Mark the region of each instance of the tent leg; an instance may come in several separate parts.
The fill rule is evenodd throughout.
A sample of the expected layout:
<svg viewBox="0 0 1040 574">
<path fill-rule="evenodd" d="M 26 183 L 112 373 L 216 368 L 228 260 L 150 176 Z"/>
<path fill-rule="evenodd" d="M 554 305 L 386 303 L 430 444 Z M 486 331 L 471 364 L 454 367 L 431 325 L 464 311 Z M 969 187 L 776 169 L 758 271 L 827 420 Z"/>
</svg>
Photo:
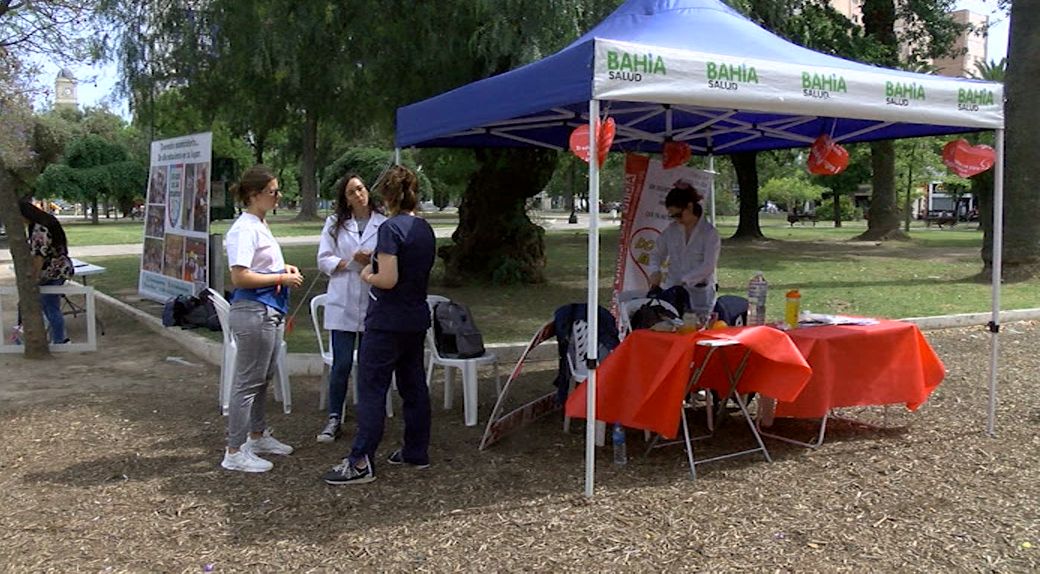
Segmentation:
<svg viewBox="0 0 1040 574">
<path fill-rule="evenodd" d="M 1005 129 L 997 129 L 995 135 L 995 150 L 993 214 L 992 231 L 993 235 L 992 252 L 992 314 L 989 329 L 991 333 L 991 347 L 987 428 L 987 434 L 991 437 L 995 437 L 996 385 L 998 373 L 999 350 L 1000 296 L 1002 276 L 1003 191 L 1004 175 L 1004 145 Z"/>
<path fill-rule="evenodd" d="M 588 240 L 588 274 L 587 319 L 589 332 L 587 357 L 591 359 L 587 384 L 586 441 L 585 496 L 589 498 L 593 496 L 595 476 L 595 451 L 596 391 L 598 352 L 598 319 L 599 237 L 598 233 L 599 173 L 596 127 L 599 117 L 599 101 L 594 99 L 589 102 L 590 139 L 589 137 L 589 194 L 588 211 L 589 217 Z"/>
<path fill-rule="evenodd" d="M 710 193 L 710 221 L 712 225 L 717 226 L 718 224 L 716 218 L 716 204 L 715 173 L 715 159 L 713 154 L 708 154 L 708 170 L 711 174 Z"/>
<path fill-rule="evenodd" d="M 395 147 L 394 152 L 394 164 L 397 165 L 401 165 L 400 157 L 400 153 L 401 151 L 399 147 Z"/>
</svg>

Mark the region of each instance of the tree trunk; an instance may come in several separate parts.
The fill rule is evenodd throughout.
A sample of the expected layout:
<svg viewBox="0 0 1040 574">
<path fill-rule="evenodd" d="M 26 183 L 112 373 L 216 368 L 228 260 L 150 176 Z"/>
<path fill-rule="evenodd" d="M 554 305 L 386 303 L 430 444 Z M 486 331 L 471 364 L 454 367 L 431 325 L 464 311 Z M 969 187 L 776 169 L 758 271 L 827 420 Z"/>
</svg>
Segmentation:
<svg viewBox="0 0 1040 574">
<path fill-rule="evenodd" d="M 264 155 L 266 140 L 266 136 L 263 134 L 256 134 L 255 132 L 253 146 L 254 156 L 256 164 L 263 164 Z"/>
<path fill-rule="evenodd" d="M 440 247 L 438 253 L 446 265 L 445 282 L 452 286 L 467 281 L 488 281 L 499 284 L 544 282 L 545 253 L 542 228 L 532 223 L 526 214 L 526 200 L 541 191 L 550 180 L 556 164 L 556 154 L 547 150 L 533 149 L 504 149 L 491 148 L 475 150 L 479 167 L 469 181 L 459 209 L 459 225 L 452 237 L 453 244 Z"/>
<path fill-rule="evenodd" d="M 15 268 L 19 305 L 22 312 L 24 334 L 25 358 L 42 359 L 50 356 L 46 331 L 43 320 L 38 284 L 31 278 L 32 260 L 25 232 L 25 226 L 17 206 L 18 198 L 14 180 L 4 171 L 0 169 L 0 213 L 7 231 L 9 246 Z"/>
<path fill-rule="evenodd" d="M 841 206 L 840 199 L 842 194 L 837 191 L 832 191 L 833 203 L 833 216 L 834 224 L 835 228 L 842 228 L 842 219 Z"/>
<path fill-rule="evenodd" d="M 91 201 L 91 223 L 95 225 L 99 223 L 99 206 L 98 201 L 95 196 Z"/>
<path fill-rule="evenodd" d="M 868 211 L 868 229 L 854 239 L 863 241 L 898 240 L 908 240 L 909 236 L 899 228 L 899 210 L 896 199 L 895 184 L 895 147 L 891 140 L 871 142 L 872 193 Z"/>
<path fill-rule="evenodd" d="M 730 157 L 736 172 L 739 191 L 739 221 L 737 229 L 732 237 L 733 239 L 760 240 L 766 239 L 761 230 L 759 222 L 759 186 L 757 166 L 757 152 L 746 152 L 731 155 Z"/>
<path fill-rule="evenodd" d="M 304 111 L 303 146 L 301 156 L 300 185 L 300 210 L 296 220 L 318 220 L 317 201 L 316 161 L 317 145 L 317 115 L 308 109 Z"/>
<path fill-rule="evenodd" d="M 1003 279 L 1008 280 L 1024 280 L 1038 275 L 1040 228 L 1034 219 L 1040 211 L 1040 197 L 1037 193 L 1037 187 L 1040 182 L 1036 172 L 1036 151 L 1040 145 L 1040 107 L 1035 104 L 1036 79 L 1040 76 L 1040 60 L 1035 56 L 1040 48 L 1040 11 L 1030 2 L 1013 2 L 1011 6 L 1011 24 L 1007 74 L 1005 85 L 1006 98 L 1005 195 L 1006 200 L 1003 257 Z"/>
</svg>

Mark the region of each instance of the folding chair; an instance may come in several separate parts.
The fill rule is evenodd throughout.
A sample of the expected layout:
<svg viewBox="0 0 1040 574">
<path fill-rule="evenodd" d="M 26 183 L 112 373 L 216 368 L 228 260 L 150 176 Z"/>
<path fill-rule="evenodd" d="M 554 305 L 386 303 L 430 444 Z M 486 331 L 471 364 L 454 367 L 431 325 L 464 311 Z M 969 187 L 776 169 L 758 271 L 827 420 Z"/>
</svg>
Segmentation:
<svg viewBox="0 0 1040 574">
<path fill-rule="evenodd" d="M 701 385 L 701 379 L 707 366 L 711 364 L 712 358 L 718 355 L 729 384 L 727 397 L 734 397 L 753 435 L 758 447 L 699 460 L 695 459 L 692 441 L 712 436 L 713 430 L 706 435 L 691 437 L 686 412 L 687 402 L 680 407 L 683 439 L 658 444 L 659 436 L 654 438 L 647 450 L 647 454 L 653 449 L 684 442 L 692 479 L 696 480 L 696 465 L 759 452 L 763 454 L 767 462 L 771 462 L 771 458 L 763 442 L 757 427 L 747 408 L 747 404 L 736 390 L 751 354 L 750 349 L 745 348 L 736 370 L 731 370 L 725 352 L 718 352 L 726 347 L 741 346 L 740 342 L 728 339 L 702 339 L 696 342 L 697 346 L 709 348 L 705 357 L 694 371 L 687 385 L 683 396 L 686 397 Z"/>
<path fill-rule="evenodd" d="M 475 426 L 478 421 L 478 376 L 477 367 L 483 365 L 492 365 L 498 396 L 502 391 L 502 383 L 498 368 L 497 356 L 489 352 L 477 357 L 463 359 L 444 357 L 437 351 L 433 322 L 434 307 L 438 303 L 451 301 L 445 297 L 431 294 L 427 296 L 427 302 L 431 317 L 431 325 L 426 334 L 426 346 L 428 351 L 427 374 L 427 383 L 430 384 L 435 366 L 440 365 L 444 370 L 444 410 L 451 409 L 453 402 L 453 391 L 454 369 L 458 369 L 462 374 L 464 410 L 465 426 Z"/>
<path fill-rule="evenodd" d="M 572 334 L 566 357 L 571 377 L 571 383 L 576 386 L 586 381 L 589 375 L 587 364 L 588 332 L 588 323 L 584 320 L 575 320 L 572 325 Z M 606 422 L 597 420 L 595 424 L 595 440 L 596 446 L 605 446 Z M 570 424 L 570 417 L 564 416 L 563 432 L 569 432 Z"/>
</svg>

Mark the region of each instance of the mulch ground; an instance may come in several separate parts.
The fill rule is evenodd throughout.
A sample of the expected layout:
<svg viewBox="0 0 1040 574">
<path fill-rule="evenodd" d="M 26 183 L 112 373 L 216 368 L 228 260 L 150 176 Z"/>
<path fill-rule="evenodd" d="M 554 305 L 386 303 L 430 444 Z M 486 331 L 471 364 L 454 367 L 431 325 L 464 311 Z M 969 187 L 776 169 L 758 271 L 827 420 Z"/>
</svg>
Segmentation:
<svg viewBox="0 0 1040 574">
<path fill-rule="evenodd" d="M 217 367 L 168 362 L 168 355 L 199 362 L 172 343 L 124 319 L 109 316 L 99 352 L 35 362 L 0 356 L 0 569 L 19 572 L 384 571 L 594 570 L 677 571 L 1028 572 L 1040 569 L 1040 459 L 1040 407 L 1036 398 L 1036 377 L 1040 369 L 1040 324 L 1007 324 L 1003 329 L 998 433 L 996 439 L 984 435 L 989 338 L 981 328 L 926 332 L 950 372 L 946 380 L 917 413 L 888 409 L 889 431 L 833 422 L 823 447 L 815 451 L 770 441 L 773 463 L 749 456 L 699 467 L 698 481 L 690 481 L 682 448 L 662 449 L 642 458 L 642 438 L 630 433 L 628 466 L 613 466 L 609 449 L 601 449 L 595 499 L 583 498 L 583 434 L 563 434 L 558 414 L 523 430 L 483 453 L 477 450 L 482 429 L 462 426 L 461 392 L 451 412 L 440 409 L 441 383 L 435 380 L 433 467 L 425 471 L 378 465 L 378 479 L 370 485 L 330 487 L 319 476 L 345 452 L 346 441 L 324 446 L 313 441 L 323 419 L 317 407 L 318 378 L 293 378 L 296 412 L 284 416 L 272 401 L 269 417 L 279 436 L 299 449 L 290 457 L 273 457 L 274 470 L 261 476 L 232 473 L 219 469 L 225 422 L 217 413 Z M 704 446 L 706 452 L 748 440 L 735 418 Z M 524 375 L 526 394 L 546 393 L 554 373 L 547 366 Z M 382 455 L 394 449 L 401 430 L 399 416 L 390 422 Z M 490 411 L 493 392 L 483 385 L 482 422 Z M 787 431 L 811 435 L 811 424 L 787 423 Z M 854 414 L 881 422 L 881 409 Z"/>
</svg>

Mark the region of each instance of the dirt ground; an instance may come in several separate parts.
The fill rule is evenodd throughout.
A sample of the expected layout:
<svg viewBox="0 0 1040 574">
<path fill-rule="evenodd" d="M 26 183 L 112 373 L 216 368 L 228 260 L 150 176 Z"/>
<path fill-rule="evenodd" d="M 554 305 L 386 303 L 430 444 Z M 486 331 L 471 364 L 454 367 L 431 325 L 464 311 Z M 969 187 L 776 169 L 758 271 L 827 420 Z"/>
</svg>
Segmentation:
<svg viewBox="0 0 1040 574">
<path fill-rule="evenodd" d="M 378 480 L 366 486 L 329 487 L 318 477 L 344 453 L 346 441 L 321 446 L 313 440 L 323 417 L 317 410 L 318 379 L 293 378 L 295 412 L 287 416 L 271 401 L 270 421 L 279 436 L 298 447 L 293 456 L 273 459 L 275 470 L 258 476 L 220 470 L 224 421 L 217 412 L 217 367 L 167 362 L 170 355 L 201 363 L 180 347 L 126 319 L 109 315 L 98 353 L 57 356 L 43 363 L 0 355 L 0 570 L 22 572 L 381 571 L 529 570 L 726 571 L 1028 572 L 1040 569 L 1040 463 L 1035 375 L 1040 369 L 1040 324 L 1006 324 L 1003 334 L 998 438 L 984 436 L 988 337 L 980 328 L 927 332 L 950 372 L 945 382 L 916 414 L 889 409 L 896 429 L 880 431 L 834 422 L 823 447 L 815 451 L 769 441 L 774 463 L 750 456 L 700 467 L 698 481 L 690 481 L 681 448 L 662 449 L 643 459 L 641 438 L 630 434 L 630 464 L 614 467 L 607 448 L 600 455 L 595 500 L 583 499 L 583 435 L 562 433 L 559 415 L 526 428 L 484 453 L 476 451 L 482 429 L 462 426 L 461 393 L 452 412 L 439 409 L 440 383 L 435 381 L 433 468 L 423 471 L 378 465 Z M 527 393 L 545 393 L 554 374 L 547 366 L 524 377 Z M 706 450 L 745 440 L 738 424 L 728 424 Z M 400 436 L 400 418 L 390 423 L 382 454 L 390 453 Z M 493 394 L 485 384 L 481 408 L 482 421 L 490 411 Z M 787 430 L 811 433 L 811 427 L 799 422 Z M 879 420 L 880 410 L 860 414 Z"/>
</svg>

